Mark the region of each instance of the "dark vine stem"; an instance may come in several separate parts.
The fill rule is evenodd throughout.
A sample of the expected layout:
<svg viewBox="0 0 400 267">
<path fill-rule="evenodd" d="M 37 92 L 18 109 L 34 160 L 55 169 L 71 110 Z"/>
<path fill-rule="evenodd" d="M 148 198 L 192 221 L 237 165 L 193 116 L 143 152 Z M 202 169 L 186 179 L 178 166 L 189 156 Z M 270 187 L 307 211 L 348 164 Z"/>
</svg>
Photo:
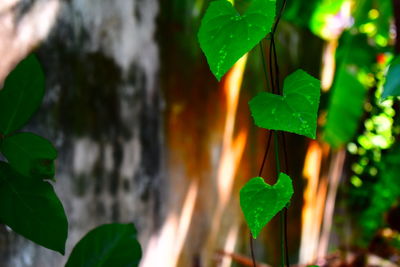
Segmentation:
<svg viewBox="0 0 400 267">
<path fill-rule="evenodd" d="M 280 77 L 279 71 L 279 67 L 274 36 L 284 10 L 286 6 L 287 0 L 284 0 L 283 4 L 279 12 L 272 30 L 271 33 L 271 42 L 269 52 L 269 71 L 271 87 L 273 93 L 281 94 L 279 77 Z M 268 139 L 263 159 L 261 165 L 259 173 L 259 177 L 261 178 L 263 170 L 268 154 L 270 147 L 272 135 L 273 133 L 275 144 L 274 144 L 277 169 L 278 176 L 279 174 L 281 166 L 279 156 L 279 141 L 278 139 L 279 131 L 269 131 L 268 135 Z M 287 232 L 287 208 L 281 213 L 282 237 L 282 267 L 286 260 L 286 266 L 289 267 L 288 249 Z M 260 45 L 260 49 L 262 58 L 264 74 L 266 82 L 267 87 L 267 91 L 269 91 L 269 86 L 267 70 L 265 62 L 264 49 L 261 40 Z M 257 267 L 256 261 L 254 253 L 253 238 L 250 232 L 250 245 L 253 267 Z M 286 170 L 288 165 L 287 156 L 286 143 L 283 134 L 283 139 L 285 159 L 285 168 Z"/>
<path fill-rule="evenodd" d="M 283 224 L 284 232 L 284 238 L 286 261 L 286 266 L 289 267 L 289 260 L 288 243 L 287 226 L 287 222 L 288 208 L 285 207 L 284 212 L 284 226 Z M 290 173 L 288 160 L 287 145 L 286 140 L 285 133 L 282 132 L 281 134 L 283 146 L 284 153 L 284 157 L 285 173 L 289 175 Z"/>
<path fill-rule="evenodd" d="M 251 233 L 250 232 L 249 238 L 250 244 L 251 256 L 253 264 L 254 267 L 257 267 L 256 263 L 255 254 L 254 256 L 254 251 L 253 238 Z"/>
<path fill-rule="evenodd" d="M 262 174 L 265 163 L 269 152 L 271 141 L 272 135 L 270 130 L 268 133 L 268 137 L 267 144 L 263 159 L 259 172 L 259 177 L 262 177 Z"/>
<path fill-rule="evenodd" d="M 267 92 L 271 91 L 268 76 L 266 64 L 265 59 L 264 51 L 263 40 L 259 43 L 260 49 L 260 51 L 261 55 L 264 75 L 266 86 L 266 90 Z"/>
<path fill-rule="evenodd" d="M 260 177 L 262 177 L 262 173 L 267 159 L 271 143 L 271 140 L 272 136 L 271 131 L 269 131 L 267 141 L 266 148 L 261 165 L 258 175 Z M 262 60 L 265 79 L 267 90 L 268 91 L 270 91 L 269 82 L 266 65 L 265 62 L 264 48 L 261 40 L 260 45 L 260 49 Z M 257 265 L 254 252 L 254 247 L 252 234 L 250 233 L 249 239 L 250 243 L 251 258 L 252 258 L 253 267 L 257 267 Z M 273 88 L 273 83 L 272 86 Z"/>
<path fill-rule="evenodd" d="M 286 6 L 287 0 L 284 0 L 282 7 L 279 13 L 271 35 L 270 54 L 270 68 L 272 69 L 271 59 L 273 55 L 274 64 L 275 82 L 276 88 L 276 92 L 280 95 L 282 95 L 282 92 L 280 84 L 280 74 L 278 58 L 277 53 L 275 40 L 274 36 L 281 18 L 284 10 Z M 282 246 L 281 248 L 282 266 L 287 265 L 285 266 L 289 267 L 288 241 L 287 228 L 287 215 L 289 209 L 285 208 L 281 213 L 281 242 Z M 285 136 L 283 132 L 281 132 L 284 154 L 284 159 L 285 173 L 288 174 L 288 156 L 286 143 Z M 280 173 L 279 150 L 279 145 L 278 132 L 275 138 L 277 167 L 277 172 Z M 272 75 L 270 79 L 273 79 Z"/>
<path fill-rule="evenodd" d="M 274 70 L 272 66 L 273 63 L 272 58 L 273 48 L 272 41 L 274 38 L 273 34 L 272 36 L 271 34 L 271 40 L 269 52 L 269 66 L 271 82 L 272 89 L 272 93 L 277 93 L 276 90 L 277 88 L 276 79 L 274 79 Z"/>
<path fill-rule="evenodd" d="M 276 86 L 276 90 L 277 94 L 281 95 L 280 78 L 280 73 L 279 66 L 276 49 L 275 41 L 274 36 L 272 36 L 271 41 L 271 45 L 273 53 L 274 61 L 275 82 Z M 269 56 L 272 57 L 272 55 Z M 272 69 L 272 66 L 271 67 Z"/>
</svg>

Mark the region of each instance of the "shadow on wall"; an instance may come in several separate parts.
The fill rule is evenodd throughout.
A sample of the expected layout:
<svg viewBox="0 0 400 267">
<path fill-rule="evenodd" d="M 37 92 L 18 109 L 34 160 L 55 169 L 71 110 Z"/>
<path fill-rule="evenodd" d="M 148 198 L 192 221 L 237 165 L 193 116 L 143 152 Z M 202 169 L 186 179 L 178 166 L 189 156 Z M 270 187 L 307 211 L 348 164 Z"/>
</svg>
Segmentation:
<svg viewBox="0 0 400 267">
<path fill-rule="evenodd" d="M 64 205 L 70 224 L 66 255 L 70 253 L 72 246 L 89 230 L 103 223 L 118 222 L 134 222 L 140 234 L 141 243 L 145 246 L 149 238 L 162 219 L 164 186 L 162 176 L 162 140 L 161 97 L 158 88 L 158 49 L 154 38 L 155 22 L 158 11 L 157 0 L 111 2 L 106 0 L 64 1 L 58 0 L 28 1 L 8 0 L 0 4 L 0 34 L 2 41 L 0 52 L 2 59 L 0 67 L 0 80 L 8 74 L 15 64 L 32 50 L 40 45 L 37 53 L 46 74 L 47 91 L 42 107 L 25 129 L 39 134 L 53 141 L 59 152 L 55 188 Z M 51 267 L 63 266 L 66 258 L 18 237 L 1 226 L 0 239 L 0 262 L 6 267 L 34 266 Z"/>
</svg>

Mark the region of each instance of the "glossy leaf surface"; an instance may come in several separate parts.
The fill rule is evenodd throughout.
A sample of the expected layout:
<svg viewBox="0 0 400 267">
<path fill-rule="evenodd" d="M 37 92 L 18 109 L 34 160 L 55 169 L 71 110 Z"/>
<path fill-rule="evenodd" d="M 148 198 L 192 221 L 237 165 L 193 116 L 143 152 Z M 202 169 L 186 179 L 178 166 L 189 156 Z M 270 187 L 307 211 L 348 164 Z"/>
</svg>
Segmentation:
<svg viewBox="0 0 400 267">
<path fill-rule="evenodd" d="M 202 21 L 198 35 L 200 46 L 207 58 L 208 63 L 212 72 L 218 80 L 244 55 L 260 42 L 271 30 L 275 18 L 276 4 L 276 0 L 253 0 L 250 6 L 244 14 L 240 15 L 230 2 L 223 0 L 212 1 Z"/>
<path fill-rule="evenodd" d="M 285 79 L 283 91 L 283 96 L 265 92 L 259 94 L 249 102 L 250 108 L 256 125 L 262 128 L 274 130 L 280 130 L 294 133 L 306 136 L 312 138 L 316 139 L 317 120 L 318 110 L 320 99 L 320 81 L 301 70 L 298 70 Z"/>
<path fill-rule="evenodd" d="M 265 225 L 280 211 L 288 204 L 293 194 L 293 189 L 292 182 L 289 176 L 283 173 L 280 173 L 277 183 L 272 186 L 264 182 L 263 178 L 257 177 L 250 180 L 240 191 L 240 204 L 248 225 L 254 238 L 257 238 L 260 232 Z"/>
</svg>

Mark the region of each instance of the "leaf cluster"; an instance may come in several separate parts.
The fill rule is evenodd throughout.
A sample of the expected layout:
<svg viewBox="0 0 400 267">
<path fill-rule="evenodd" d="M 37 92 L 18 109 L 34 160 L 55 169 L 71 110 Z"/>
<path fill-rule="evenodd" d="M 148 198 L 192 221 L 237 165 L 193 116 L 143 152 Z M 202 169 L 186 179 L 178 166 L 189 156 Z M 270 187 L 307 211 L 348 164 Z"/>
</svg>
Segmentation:
<svg viewBox="0 0 400 267">
<path fill-rule="evenodd" d="M 44 93 L 45 83 L 44 74 L 38 61 L 34 55 L 30 55 L 19 64 L 8 76 L 0 93 L 0 151 L 6 161 L 0 161 L 0 222 L 8 226 L 17 233 L 42 246 L 60 253 L 65 254 L 65 245 L 68 235 L 68 221 L 62 204 L 56 194 L 50 181 L 54 181 L 55 170 L 54 161 L 57 157 L 57 151 L 49 140 L 29 132 L 18 132 L 29 120 L 41 104 Z M 142 254 L 140 245 L 136 238 L 137 233 L 133 224 L 108 224 L 99 227 L 91 231 L 77 244 L 69 258 L 66 266 L 77 267 L 112 266 L 138 266 Z"/>
<path fill-rule="evenodd" d="M 226 0 L 217 0 L 210 3 L 202 20 L 198 35 L 200 45 L 206 57 L 211 71 L 219 81 L 239 59 L 249 52 L 268 35 L 272 35 L 271 42 L 273 46 L 273 35 L 281 14 L 277 14 L 277 5 L 278 11 L 283 10 L 284 2 L 273 0 L 253 0 L 245 12 L 241 14 L 233 7 L 232 3 Z M 312 138 L 316 138 L 318 108 L 320 100 L 320 85 L 318 80 L 301 70 L 297 70 L 286 78 L 284 82 L 283 94 L 275 92 L 262 92 L 249 102 L 250 109 L 256 125 L 264 129 L 291 132 Z M 245 218 L 254 238 L 258 236 L 262 228 L 279 212 L 288 204 L 293 194 L 293 190 L 291 178 L 282 172 L 276 185 L 272 186 L 265 183 L 262 177 L 252 178 L 242 189 L 240 195 L 240 202 Z"/>
</svg>

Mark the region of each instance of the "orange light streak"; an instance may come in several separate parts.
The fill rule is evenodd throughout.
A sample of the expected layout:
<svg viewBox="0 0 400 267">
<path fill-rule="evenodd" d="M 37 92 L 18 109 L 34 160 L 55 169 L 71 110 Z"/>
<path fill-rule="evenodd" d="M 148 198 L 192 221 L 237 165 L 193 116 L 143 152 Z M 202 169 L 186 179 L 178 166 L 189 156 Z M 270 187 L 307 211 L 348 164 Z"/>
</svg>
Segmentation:
<svg viewBox="0 0 400 267">
<path fill-rule="evenodd" d="M 304 193 L 304 203 L 302 215 L 302 235 L 300 249 L 300 256 L 299 261 L 304 264 L 311 262 L 316 258 L 316 250 L 318 242 L 319 227 L 322 219 L 318 220 L 318 216 L 322 217 L 319 211 L 320 207 L 317 207 L 317 201 L 323 195 L 323 191 L 318 193 L 318 184 L 320 172 L 322 155 L 322 149 L 316 141 L 312 141 L 310 144 L 306 155 L 305 164 L 303 171 L 303 175 L 307 183 Z"/>
<path fill-rule="evenodd" d="M 153 236 L 150 240 L 140 266 L 145 267 L 161 266 L 166 267 L 176 267 L 179 259 L 179 257 L 182 251 L 183 245 L 186 239 L 190 224 L 193 217 L 193 213 L 198 193 L 198 185 L 196 180 L 192 180 L 185 198 L 180 217 L 178 218 L 176 214 L 172 213 L 169 215 L 158 236 Z"/>
<path fill-rule="evenodd" d="M 243 76 L 247 60 L 247 54 L 238 61 L 227 75 L 224 83 L 223 88 L 227 101 L 227 107 L 225 124 L 223 138 L 221 158 L 217 176 L 218 188 L 219 196 L 221 205 L 225 206 L 229 200 L 232 189 L 234 177 L 243 153 L 247 138 L 247 131 L 242 130 L 234 140 L 234 131 L 236 115 L 240 91 L 243 79 Z"/>
<path fill-rule="evenodd" d="M 335 74 L 336 62 L 335 58 L 337 46 L 338 46 L 338 41 L 336 38 L 335 40 L 331 40 L 326 43 L 324 47 L 323 55 L 322 59 L 323 65 L 322 63 L 321 78 L 321 85 L 322 91 L 327 92 L 331 87 L 332 86 Z"/>
<path fill-rule="evenodd" d="M 237 224 L 233 224 L 230 229 L 226 241 L 224 249 L 224 251 L 231 252 L 232 252 L 236 249 L 235 248 L 237 241 L 239 229 L 239 225 Z M 220 267 L 230 267 L 232 263 L 232 258 L 228 257 L 224 257 L 221 262 Z"/>
<path fill-rule="evenodd" d="M 236 116 L 243 76 L 247 60 L 247 53 L 233 66 L 224 79 L 222 84 L 222 88 L 226 101 L 226 115 L 225 119 L 220 159 L 217 171 L 216 183 L 218 195 L 218 199 L 212 219 L 211 229 L 207 244 L 208 253 L 213 253 L 206 257 L 211 259 L 214 252 L 215 253 L 217 236 L 220 236 L 220 231 L 221 220 L 225 209 L 230 201 L 234 183 L 234 179 L 242 157 L 248 136 L 247 129 L 241 129 L 235 138 L 235 128 Z M 229 232 L 228 238 L 225 242 L 224 247 L 234 247 L 237 237 L 233 238 L 233 232 Z M 240 220 L 232 221 L 230 225 L 239 224 Z"/>
<path fill-rule="evenodd" d="M 326 202 L 325 209 L 324 220 L 322 232 L 320 238 L 317 258 L 321 259 L 325 257 L 328 251 L 328 248 L 331 230 L 335 206 L 337 192 L 342 173 L 345 160 L 346 153 L 346 149 L 340 149 L 334 156 L 333 161 L 329 175 L 329 190 Z"/>
</svg>

